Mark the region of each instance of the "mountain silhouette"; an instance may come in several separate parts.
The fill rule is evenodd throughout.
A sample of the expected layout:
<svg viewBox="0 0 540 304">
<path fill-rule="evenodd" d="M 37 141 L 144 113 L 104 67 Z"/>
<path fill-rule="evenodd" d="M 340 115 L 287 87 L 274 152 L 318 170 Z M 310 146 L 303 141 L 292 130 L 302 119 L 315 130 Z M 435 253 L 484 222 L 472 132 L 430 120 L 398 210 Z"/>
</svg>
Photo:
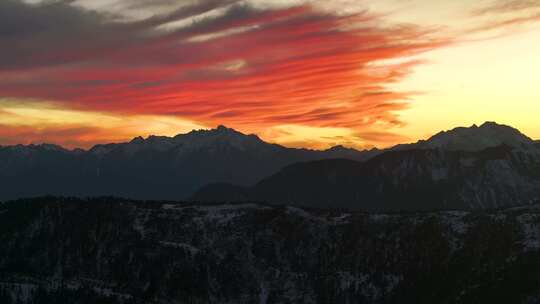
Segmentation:
<svg viewBox="0 0 540 304">
<path fill-rule="evenodd" d="M 428 140 L 409 145 L 398 146 L 364 162 L 343 159 L 314 161 L 290 165 L 279 172 L 262 180 L 254 186 L 244 188 L 223 184 L 206 186 L 195 193 L 191 200 L 206 202 L 211 201 L 256 201 L 279 204 L 321 208 L 341 208 L 372 211 L 407 211 L 441 209 L 485 209 L 524 205 L 537 202 L 540 198 L 540 151 L 534 142 L 513 128 L 486 122 L 482 127 L 458 128 L 448 132 L 442 132 Z"/>
<path fill-rule="evenodd" d="M 530 146 L 535 143 L 532 139 L 523 134 L 518 130 L 509 126 L 498 124 L 494 122 L 486 122 L 480 126 L 474 125 L 470 127 L 460 127 L 447 131 L 443 131 L 433 136 L 427 140 L 421 140 L 414 144 L 409 144 L 399 145 L 391 149 L 394 150 L 417 149 L 442 149 L 452 151 L 480 151 L 488 148 L 502 145 L 506 145 L 517 148 Z"/>
<path fill-rule="evenodd" d="M 172 137 L 152 136 L 145 138 L 139 137 L 124 143 L 97 145 L 88 150 L 69 150 L 51 144 L 0 147 L 0 181 L 3 186 L 0 192 L 0 200 L 47 195 L 76 196 L 80 197 L 109 195 L 144 200 L 180 200 L 188 198 L 203 202 L 241 201 L 250 200 L 311 207 L 373 210 L 478 209 L 528 204 L 540 198 L 539 184 L 540 172 L 539 144 L 513 128 L 495 123 L 486 123 L 478 127 L 458 128 L 440 133 L 427 140 L 383 150 L 360 151 L 339 146 L 323 151 L 289 148 L 265 142 L 255 135 L 247 135 L 223 126 L 210 130 L 197 130 Z"/>
<path fill-rule="evenodd" d="M 0 194 L 0 200 L 4 200 L 45 195 L 82 196 L 92 196 L 111 195 L 139 199 L 159 199 L 178 200 L 186 198 L 205 184 L 224 182 L 247 186 L 255 183 L 261 179 L 277 172 L 284 167 L 296 162 L 334 158 L 345 158 L 355 160 L 364 160 L 380 152 L 374 150 L 365 152 L 338 147 L 324 151 L 288 148 L 275 144 L 266 143 L 255 135 L 246 135 L 224 126 L 211 130 L 199 130 L 171 137 L 151 136 L 147 138 L 138 137 L 127 143 L 97 145 L 87 151 L 81 150 L 68 150 L 58 146 L 46 144 L 38 145 L 0 147 L 0 181 L 3 185 Z"/>
</svg>

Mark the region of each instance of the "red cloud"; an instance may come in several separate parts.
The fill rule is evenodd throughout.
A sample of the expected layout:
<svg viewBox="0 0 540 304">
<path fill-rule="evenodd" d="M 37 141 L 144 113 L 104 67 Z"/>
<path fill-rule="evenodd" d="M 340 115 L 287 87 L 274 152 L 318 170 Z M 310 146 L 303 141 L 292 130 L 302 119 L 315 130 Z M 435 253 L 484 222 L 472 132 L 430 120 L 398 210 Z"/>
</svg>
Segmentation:
<svg viewBox="0 0 540 304">
<path fill-rule="evenodd" d="M 430 32 L 417 27 L 383 27 L 377 18 L 365 13 L 341 16 L 318 12 L 308 5 L 296 8 L 263 12 L 247 11 L 215 21 L 207 21 L 203 26 L 178 30 L 166 35 L 127 39 L 125 44 L 101 44 L 95 48 L 68 46 L 64 49 L 46 52 L 33 60 L 56 63 L 38 68 L 21 67 L 1 72 L 0 94 L 4 96 L 46 99 L 59 101 L 72 108 L 130 114 L 154 114 L 175 115 L 208 125 L 223 124 L 253 132 L 278 124 L 300 124 L 309 126 L 354 128 L 358 131 L 367 130 L 375 123 L 391 125 L 402 124 L 395 112 L 405 108 L 409 92 L 390 92 L 385 86 L 403 79 L 417 62 L 381 64 L 442 46 L 446 41 L 430 39 Z M 243 32 L 208 40 L 190 41 L 193 37 L 239 27 L 246 28 Z"/>
</svg>

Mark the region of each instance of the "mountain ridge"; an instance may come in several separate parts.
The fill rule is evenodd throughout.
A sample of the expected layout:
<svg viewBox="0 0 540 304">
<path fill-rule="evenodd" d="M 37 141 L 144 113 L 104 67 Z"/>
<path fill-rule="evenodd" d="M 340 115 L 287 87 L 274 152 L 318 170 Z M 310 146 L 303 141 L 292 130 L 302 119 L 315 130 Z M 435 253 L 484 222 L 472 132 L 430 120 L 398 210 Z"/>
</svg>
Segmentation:
<svg viewBox="0 0 540 304">
<path fill-rule="evenodd" d="M 228 135 L 229 139 L 234 136 L 250 138 L 257 141 L 289 149 L 293 149 L 320 152 L 340 151 L 359 152 L 384 151 L 418 148 L 433 148 L 434 145 L 427 145 L 425 144 L 445 136 L 465 131 L 466 132 L 477 130 L 488 130 L 492 131 L 492 136 L 498 132 L 511 132 L 518 137 L 520 137 L 522 143 L 535 144 L 540 144 L 540 139 L 536 140 L 530 138 L 511 126 L 489 121 L 487 121 L 479 126 L 475 124 L 469 127 L 457 127 L 452 129 L 441 131 L 426 139 L 422 139 L 412 143 L 405 143 L 385 148 L 358 149 L 340 144 L 324 149 L 298 148 L 288 147 L 277 143 L 267 142 L 263 140 L 257 135 L 252 133 L 246 134 L 225 126 L 220 125 L 213 129 L 195 129 L 186 133 L 182 133 L 172 136 L 150 135 L 146 137 L 138 136 L 126 142 L 118 142 L 97 144 L 87 149 L 78 148 L 70 149 L 64 147 L 60 145 L 49 143 L 36 143 L 25 145 L 21 144 L 11 145 L 0 145 L 0 148 L 19 147 L 39 147 L 46 146 L 72 152 L 79 152 L 83 151 L 87 152 L 105 146 L 123 145 L 132 143 L 134 144 L 159 141 L 169 141 L 182 140 L 183 137 L 188 138 L 193 138 L 199 135 Z M 495 143 L 487 143 L 486 145 L 496 146 L 504 143 L 509 144 L 502 139 Z M 455 151 L 460 149 L 452 148 Z M 448 149 L 447 146 L 442 148 Z"/>
<path fill-rule="evenodd" d="M 416 143 L 395 145 L 391 150 L 440 148 L 445 150 L 478 151 L 486 148 L 493 147 L 505 144 L 518 148 L 534 144 L 534 140 L 520 132 L 519 130 L 507 125 L 488 121 L 479 126 L 475 124 L 469 127 L 457 127 L 450 130 L 442 131 L 425 140 L 420 140 Z"/>
<path fill-rule="evenodd" d="M 284 166 L 297 162 L 328 158 L 347 158 L 361 160 L 369 157 L 369 152 L 337 149 L 324 151 L 288 148 L 275 144 L 266 143 L 255 135 L 246 135 L 232 129 L 221 126 L 212 130 L 197 130 L 172 137 L 152 136 L 146 138 L 138 137 L 128 142 L 97 145 L 88 150 L 68 150 L 58 146 L 46 144 L 36 145 L 19 145 L 0 148 L 0 180 L 6 187 L 0 193 L 0 200 L 51 194 L 58 195 L 90 196 L 111 195 L 141 199 L 183 199 L 205 184 L 219 182 L 231 182 L 242 185 L 250 185 L 262 178 L 276 172 Z"/>
<path fill-rule="evenodd" d="M 207 185 L 221 184 L 219 192 L 226 198 L 226 189 L 234 190 L 232 198 L 242 198 L 243 188 L 251 187 L 281 172 L 283 168 L 298 163 L 308 163 L 319 160 L 340 159 L 363 162 L 390 155 L 388 162 L 392 162 L 391 158 L 405 158 L 404 166 L 408 166 L 406 158 L 422 152 L 406 152 L 439 150 L 445 153 L 430 152 L 431 156 L 420 159 L 413 158 L 419 168 L 439 170 L 442 175 L 447 168 L 432 161 L 449 162 L 460 155 L 454 148 L 463 144 L 462 138 L 473 139 L 475 145 L 465 150 L 472 153 L 495 147 L 499 144 L 510 146 L 517 151 L 535 148 L 539 145 L 512 127 L 491 123 L 487 123 L 479 127 L 460 128 L 440 133 L 425 141 L 383 150 L 376 149 L 361 151 L 339 146 L 324 150 L 296 149 L 265 142 L 254 134 L 248 135 L 223 126 L 210 130 L 196 130 L 171 137 L 159 136 L 137 137 L 128 142 L 97 145 L 88 150 L 67 150 L 59 146 L 47 144 L 23 146 L 19 145 L 0 148 L 0 181 L 5 187 L 0 193 L 0 200 L 46 195 L 89 196 L 111 195 L 136 199 L 158 199 L 178 200 L 192 197 Z M 521 161 L 515 161 L 510 157 L 501 161 L 513 166 L 537 165 Z M 399 178 L 396 174 L 407 176 L 415 172 L 398 171 L 385 173 L 389 180 Z M 475 140 L 479 135 L 470 136 L 469 133 L 492 137 L 485 140 Z M 438 159 L 447 152 L 457 152 L 447 159 Z M 521 181 L 523 177 L 519 170 L 511 173 Z M 437 177 L 437 173 L 424 173 L 423 178 Z M 326 190 L 321 183 L 320 191 Z M 225 184 L 237 185 L 232 188 Z M 351 168 L 359 167 L 354 163 Z M 387 166 L 383 161 L 380 166 Z"/>
<path fill-rule="evenodd" d="M 248 201 L 258 201 L 273 204 L 336 209 L 340 208 L 373 212 L 458 209 L 473 210 L 527 205 L 536 202 L 540 197 L 540 150 L 521 150 L 505 145 L 474 152 L 433 149 L 417 149 L 388 151 L 363 162 L 358 162 L 344 159 L 324 160 L 293 164 L 268 177 L 251 187 L 241 188 L 224 185 L 208 185 L 197 191 L 191 199 L 200 202 L 241 200 Z"/>
</svg>

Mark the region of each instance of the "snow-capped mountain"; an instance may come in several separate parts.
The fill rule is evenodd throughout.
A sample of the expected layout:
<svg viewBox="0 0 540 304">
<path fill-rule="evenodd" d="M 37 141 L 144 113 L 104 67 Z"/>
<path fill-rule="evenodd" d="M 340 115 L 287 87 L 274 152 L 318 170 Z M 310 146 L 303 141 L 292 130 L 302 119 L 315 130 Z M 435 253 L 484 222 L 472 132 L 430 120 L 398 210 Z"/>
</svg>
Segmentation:
<svg viewBox="0 0 540 304">
<path fill-rule="evenodd" d="M 428 140 L 387 150 L 360 151 L 339 146 L 323 151 L 289 148 L 265 142 L 255 135 L 246 135 L 224 126 L 211 130 L 198 130 L 172 137 L 152 136 L 145 138 L 139 137 L 125 143 L 98 145 L 87 151 L 79 150 L 70 151 L 54 145 L 13 146 L 0 148 L 0 200 L 43 195 L 92 196 L 109 195 L 140 199 L 162 199 L 177 200 L 190 197 L 196 192 L 194 199 L 224 201 L 251 199 L 305 206 L 346 207 L 373 209 L 487 208 L 528 203 L 537 198 L 538 144 L 511 127 L 486 122 L 481 127 L 461 128 L 439 133 Z"/>
<path fill-rule="evenodd" d="M 151 136 L 146 139 L 142 137 L 138 137 L 127 143 L 100 145 L 93 147 L 90 152 L 103 155 L 115 151 L 121 151 L 128 154 L 132 154 L 144 151 L 167 151 L 174 149 L 178 152 L 190 152 L 203 149 L 206 150 L 231 149 L 242 151 L 263 149 L 270 150 L 275 150 L 283 147 L 276 145 L 268 144 L 255 135 L 246 135 L 235 130 L 223 126 L 219 126 L 215 129 L 209 130 L 195 130 L 185 134 L 180 134 L 174 137 L 158 136 Z"/>
<path fill-rule="evenodd" d="M 373 155 L 375 151 L 364 152 L 351 149 L 339 148 L 322 151 L 302 149 L 293 149 L 265 142 L 255 135 L 246 135 L 229 128 L 221 126 L 212 130 L 198 130 L 172 137 L 152 136 L 146 138 L 138 137 L 129 142 L 123 143 L 98 145 L 87 151 L 78 150 L 70 151 L 54 145 L 22 145 L 0 148 L 0 181 L 5 186 L 0 192 L 0 200 L 48 194 L 82 196 L 111 195 L 142 199 L 183 199 L 205 184 L 221 182 L 230 182 L 241 185 L 250 185 L 292 163 L 319 159 L 340 158 L 363 160 Z"/>
<path fill-rule="evenodd" d="M 438 134 L 428 140 L 416 144 L 399 146 L 364 162 L 348 160 L 325 160 L 290 165 L 278 173 L 262 180 L 252 187 L 245 188 L 223 185 L 209 185 L 199 190 L 191 199 L 197 201 L 226 201 L 235 200 L 260 201 L 270 203 L 322 208 L 345 208 L 357 210 L 386 211 L 448 209 L 487 209 L 531 204 L 540 200 L 540 150 L 533 141 L 513 128 L 492 123 L 487 123 L 479 127 L 459 128 Z"/>
<path fill-rule="evenodd" d="M 534 144 L 533 140 L 522 133 L 518 130 L 509 126 L 498 124 L 494 122 L 486 122 L 480 126 L 474 125 L 470 127 L 460 127 L 447 131 L 443 131 L 433 136 L 427 140 L 422 140 L 414 144 L 397 145 L 394 150 L 413 149 L 440 149 L 452 151 L 480 151 L 487 148 L 499 146 L 504 144 L 516 148 L 527 148 Z"/>
</svg>

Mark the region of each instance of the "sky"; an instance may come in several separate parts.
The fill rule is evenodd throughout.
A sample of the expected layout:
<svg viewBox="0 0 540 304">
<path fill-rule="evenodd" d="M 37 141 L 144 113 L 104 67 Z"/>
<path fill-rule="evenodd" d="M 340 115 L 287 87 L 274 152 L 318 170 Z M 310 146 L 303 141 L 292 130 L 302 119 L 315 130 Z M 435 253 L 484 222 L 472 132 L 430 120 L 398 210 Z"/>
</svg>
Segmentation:
<svg viewBox="0 0 540 304">
<path fill-rule="evenodd" d="M 533 138 L 540 139 L 540 95 L 538 76 L 540 63 L 540 0 L 376 0 L 4 0 L 0 0 L 0 145 L 40 143 L 54 143 L 70 148 L 88 148 L 97 143 L 125 141 L 137 136 L 162 135 L 171 136 L 189 131 L 225 125 L 245 133 L 255 133 L 265 140 L 289 146 L 324 149 L 338 144 L 358 148 L 385 147 L 426 138 L 442 130 L 491 121 L 512 125 Z"/>
</svg>

